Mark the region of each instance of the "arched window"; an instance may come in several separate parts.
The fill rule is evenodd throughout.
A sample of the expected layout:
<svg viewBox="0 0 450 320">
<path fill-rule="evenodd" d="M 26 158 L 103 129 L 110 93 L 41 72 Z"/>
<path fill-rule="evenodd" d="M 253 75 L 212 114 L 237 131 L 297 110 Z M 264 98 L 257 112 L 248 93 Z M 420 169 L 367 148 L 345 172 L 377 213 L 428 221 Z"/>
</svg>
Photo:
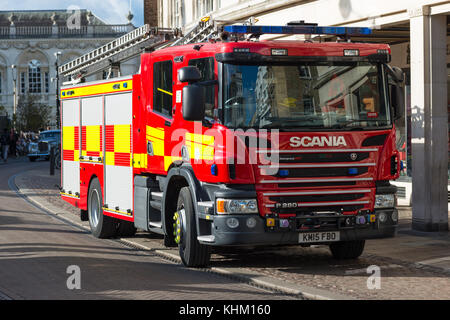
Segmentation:
<svg viewBox="0 0 450 320">
<path fill-rule="evenodd" d="M 42 91 L 41 69 L 41 65 L 40 61 L 36 60 L 31 60 L 28 65 L 28 72 L 29 92 L 32 93 L 41 93 Z"/>
</svg>

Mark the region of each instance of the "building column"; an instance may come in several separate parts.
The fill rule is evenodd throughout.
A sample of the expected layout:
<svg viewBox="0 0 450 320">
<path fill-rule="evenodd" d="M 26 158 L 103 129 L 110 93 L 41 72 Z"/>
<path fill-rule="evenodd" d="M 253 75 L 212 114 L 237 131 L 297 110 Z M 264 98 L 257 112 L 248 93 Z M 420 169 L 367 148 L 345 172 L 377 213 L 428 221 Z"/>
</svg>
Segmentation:
<svg viewBox="0 0 450 320">
<path fill-rule="evenodd" d="M 412 226 L 414 230 L 423 231 L 448 231 L 448 214 L 447 195 L 448 173 L 448 129 L 447 106 L 447 77 L 446 54 L 446 32 L 447 27 L 446 16 L 442 15 L 430 15 L 429 7 L 423 7 L 418 9 L 410 10 L 411 57 L 411 110 L 412 162 L 412 177 L 413 181 L 412 190 Z"/>
</svg>

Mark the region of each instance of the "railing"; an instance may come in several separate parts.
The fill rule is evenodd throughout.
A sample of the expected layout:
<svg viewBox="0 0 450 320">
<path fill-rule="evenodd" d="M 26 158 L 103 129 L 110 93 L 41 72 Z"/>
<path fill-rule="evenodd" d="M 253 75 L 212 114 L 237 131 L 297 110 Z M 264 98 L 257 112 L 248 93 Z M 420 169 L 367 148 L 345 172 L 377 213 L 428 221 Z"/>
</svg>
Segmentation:
<svg viewBox="0 0 450 320">
<path fill-rule="evenodd" d="M 36 38 L 47 37 L 52 35 L 52 27 L 50 26 L 22 26 L 20 27 L 16 27 L 16 37 L 25 38 Z M 11 31 L 10 34 L 11 36 Z"/>
<path fill-rule="evenodd" d="M 9 37 L 10 31 L 10 27 L 0 27 L 0 36 L 1 38 L 8 37 Z"/>
<path fill-rule="evenodd" d="M 89 26 L 82 26 L 78 28 L 69 28 L 65 26 L 4 26 L 0 27 L 0 39 L 32 38 L 75 38 L 80 37 L 87 38 L 117 38 L 133 30 L 135 28 L 130 25 L 93 25 Z"/>
</svg>

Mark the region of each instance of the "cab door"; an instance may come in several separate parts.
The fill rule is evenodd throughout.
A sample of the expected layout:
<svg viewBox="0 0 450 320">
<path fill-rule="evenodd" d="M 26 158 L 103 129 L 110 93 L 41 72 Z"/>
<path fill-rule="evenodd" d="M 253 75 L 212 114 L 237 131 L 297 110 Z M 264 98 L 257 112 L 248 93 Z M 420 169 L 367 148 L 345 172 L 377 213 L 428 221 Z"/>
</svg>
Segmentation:
<svg viewBox="0 0 450 320">
<path fill-rule="evenodd" d="M 154 55 L 151 60 L 151 72 L 147 78 L 152 85 L 148 87 L 153 93 L 149 95 L 150 103 L 150 111 L 147 118 L 146 129 L 146 133 L 148 160 L 148 170 L 153 173 L 166 174 L 170 160 L 170 144 L 168 143 L 171 137 L 173 118 L 174 96 L 173 86 L 174 84 L 174 64 L 172 56 L 156 56 Z"/>
</svg>

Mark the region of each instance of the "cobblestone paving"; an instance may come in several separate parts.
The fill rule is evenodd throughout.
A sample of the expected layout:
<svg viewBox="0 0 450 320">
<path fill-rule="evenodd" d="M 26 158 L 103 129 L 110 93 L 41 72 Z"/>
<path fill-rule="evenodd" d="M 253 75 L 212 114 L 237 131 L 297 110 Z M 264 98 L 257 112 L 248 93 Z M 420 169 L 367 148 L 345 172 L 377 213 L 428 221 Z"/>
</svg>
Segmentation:
<svg viewBox="0 0 450 320">
<path fill-rule="evenodd" d="M 388 239 L 367 241 L 366 252 L 360 259 L 342 262 L 332 259 L 327 247 L 302 248 L 297 246 L 265 248 L 266 249 L 249 248 L 228 250 L 222 249 L 214 253 L 212 259 L 212 265 L 223 269 L 242 267 L 264 275 L 287 281 L 291 283 L 322 289 L 360 299 L 450 299 L 450 278 L 448 274 L 440 269 L 436 269 L 417 266 L 410 260 L 400 259 L 401 255 L 382 256 L 389 246 Z M 46 204 L 48 208 L 64 214 L 78 215 L 79 211 L 75 208 L 61 200 L 55 186 L 59 180 L 59 176 L 50 177 L 47 172 L 37 170 L 16 178 L 17 185 L 25 190 L 30 195 L 36 195 L 41 203 Z M 374 265 L 379 266 L 381 271 L 381 289 L 368 289 L 368 278 L 367 267 Z M 400 234 L 392 244 L 400 247 L 402 243 L 417 243 L 411 254 L 416 250 L 424 250 L 428 247 L 419 245 L 429 240 L 424 238 Z M 132 240 L 147 246 L 163 247 L 162 241 L 159 236 L 140 233 Z M 435 245 L 443 247 L 450 254 L 450 242 L 438 240 L 432 240 Z M 177 249 L 172 249 L 173 253 L 177 255 Z"/>
</svg>

